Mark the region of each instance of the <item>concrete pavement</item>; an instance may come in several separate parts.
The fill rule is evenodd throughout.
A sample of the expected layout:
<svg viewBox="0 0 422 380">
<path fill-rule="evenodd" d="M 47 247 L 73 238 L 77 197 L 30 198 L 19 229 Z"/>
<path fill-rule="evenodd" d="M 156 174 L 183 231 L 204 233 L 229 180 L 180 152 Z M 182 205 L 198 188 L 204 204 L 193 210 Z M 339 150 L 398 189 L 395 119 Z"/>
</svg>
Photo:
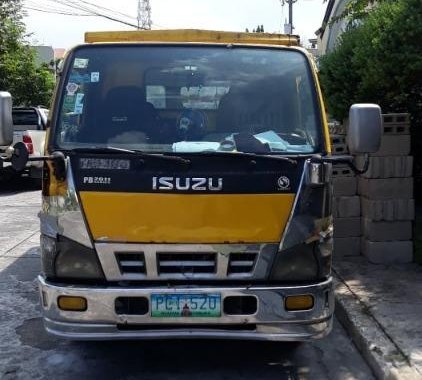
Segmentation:
<svg viewBox="0 0 422 380">
<path fill-rule="evenodd" d="M 43 329 L 35 279 L 40 269 L 39 253 L 38 218 L 40 191 L 26 191 L 25 183 L 20 187 L 0 192 L 0 364 L 0 379 L 112 379 L 245 379 L 317 379 L 349 380 L 353 379 L 372 380 L 373 375 L 342 326 L 335 320 L 333 332 L 325 339 L 312 343 L 303 344 L 229 341 L 81 342 L 70 342 L 48 336 Z"/>
<path fill-rule="evenodd" d="M 397 379 L 422 379 L 422 266 L 415 264 L 387 265 L 370 264 L 363 256 L 358 257 L 346 257 L 336 260 L 334 267 L 336 280 L 336 314 L 351 336 L 378 378 Z"/>
</svg>

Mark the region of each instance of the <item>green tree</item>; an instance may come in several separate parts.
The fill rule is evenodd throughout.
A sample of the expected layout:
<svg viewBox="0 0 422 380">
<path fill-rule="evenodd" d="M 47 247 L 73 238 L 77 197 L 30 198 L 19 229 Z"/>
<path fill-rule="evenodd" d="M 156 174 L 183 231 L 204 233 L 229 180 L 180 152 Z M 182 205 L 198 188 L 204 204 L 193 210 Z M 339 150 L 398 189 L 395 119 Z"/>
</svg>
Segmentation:
<svg viewBox="0 0 422 380">
<path fill-rule="evenodd" d="M 22 0 L 0 0 L 0 89 L 4 91 L 8 91 L 12 94 L 15 105 L 35 105 L 42 104 L 48 106 L 50 103 L 52 92 L 54 85 L 54 75 L 44 66 L 38 67 L 35 60 L 35 52 L 29 45 L 26 39 L 25 28 L 23 21 Z"/>
<path fill-rule="evenodd" d="M 355 102 L 372 102 L 379 103 L 382 107 L 384 112 L 410 112 L 415 123 L 422 124 L 422 2 L 418 0 L 384 0 L 367 12 L 362 22 L 356 26 L 350 27 L 340 38 L 337 48 L 332 52 L 321 58 L 320 65 L 321 80 L 326 96 L 328 107 L 331 114 L 340 120 L 347 116 L 348 108 Z"/>
<path fill-rule="evenodd" d="M 374 5 L 381 3 L 385 1 L 397 1 L 395 0 L 349 0 L 345 7 L 345 8 L 342 14 L 330 21 L 334 22 L 340 19 L 348 18 L 351 21 L 364 19 L 369 13 Z M 323 1 L 329 1 L 325 0 Z"/>
</svg>

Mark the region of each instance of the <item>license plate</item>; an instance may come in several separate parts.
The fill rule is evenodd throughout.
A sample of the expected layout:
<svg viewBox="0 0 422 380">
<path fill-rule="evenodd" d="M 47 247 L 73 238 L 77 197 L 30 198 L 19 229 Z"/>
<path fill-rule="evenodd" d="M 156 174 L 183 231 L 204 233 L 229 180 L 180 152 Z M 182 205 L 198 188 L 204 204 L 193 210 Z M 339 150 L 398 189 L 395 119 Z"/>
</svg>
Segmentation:
<svg viewBox="0 0 422 380">
<path fill-rule="evenodd" d="M 185 317 L 221 317 L 221 298 L 220 294 L 151 294 L 151 316 L 154 317 L 172 318 Z"/>
</svg>

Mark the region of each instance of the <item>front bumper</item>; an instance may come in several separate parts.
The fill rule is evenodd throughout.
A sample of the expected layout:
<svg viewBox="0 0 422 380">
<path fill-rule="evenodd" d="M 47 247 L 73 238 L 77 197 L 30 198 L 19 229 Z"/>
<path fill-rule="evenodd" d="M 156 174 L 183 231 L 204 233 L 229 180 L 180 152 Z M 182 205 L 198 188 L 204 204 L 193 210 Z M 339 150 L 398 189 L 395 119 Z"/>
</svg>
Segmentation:
<svg viewBox="0 0 422 380">
<path fill-rule="evenodd" d="M 211 338 L 286 341 L 304 341 L 321 338 L 331 332 L 334 301 L 332 283 L 331 279 L 321 283 L 303 286 L 222 286 L 218 286 L 136 287 L 81 287 L 48 283 L 42 276 L 38 277 L 46 331 L 54 335 L 76 340 L 152 339 L 185 338 Z M 171 318 L 152 318 L 149 313 L 145 315 L 118 315 L 115 311 L 115 299 L 119 297 L 145 297 L 149 299 L 152 293 L 184 293 L 220 293 L 222 300 L 228 296 L 252 295 L 258 298 L 258 309 L 254 315 L 228 315 L 223 312 L 220 318 L 193 318 L 189 317 Z M 314 305 L 311 310 L 291 312 L 284 310 L 284 300 L 285 296 L 308 294 L 314 295 Z M 62 295 L 86 297 L 89 306 L 85 312 L 73 312 L 60 310 L 57 305 L 57 298 Z"/>
</svg>

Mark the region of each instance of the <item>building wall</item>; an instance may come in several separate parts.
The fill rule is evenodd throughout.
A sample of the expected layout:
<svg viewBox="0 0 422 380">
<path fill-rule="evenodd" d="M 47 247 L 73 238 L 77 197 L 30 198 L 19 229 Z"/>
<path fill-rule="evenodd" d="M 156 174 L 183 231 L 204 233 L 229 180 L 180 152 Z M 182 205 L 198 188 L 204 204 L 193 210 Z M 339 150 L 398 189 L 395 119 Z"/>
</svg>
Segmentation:
<svg viewBox="0 0 422 380">
<path fill-rule="evenodd" d="M 54 49 L 50 46 L 45 46 L 39 45 L 41 46 L 33 46 L 33 47 L 36 52 L 36 63 L 39 65 L 45 63 L 49 65 L 54 59 Z"/>
<path fill-rule="evenodd" d="M 351 0 L 330 0 L 330 1 L 327 7 L 327 10 L 331 9 L 331 12 L 324 17 L 324 24 L 319 31 L 318 40 L 318 46 L 319 54 L 323 55 L 335 48 L 338 38 L 345 29 L 346 25 L 346 20 L 341 20 L 336 22 L 332 25 L 330 25 L 330 21 L 334 18 L 342 14 L 345 9 L 347 4 Z"/>
</svg>

